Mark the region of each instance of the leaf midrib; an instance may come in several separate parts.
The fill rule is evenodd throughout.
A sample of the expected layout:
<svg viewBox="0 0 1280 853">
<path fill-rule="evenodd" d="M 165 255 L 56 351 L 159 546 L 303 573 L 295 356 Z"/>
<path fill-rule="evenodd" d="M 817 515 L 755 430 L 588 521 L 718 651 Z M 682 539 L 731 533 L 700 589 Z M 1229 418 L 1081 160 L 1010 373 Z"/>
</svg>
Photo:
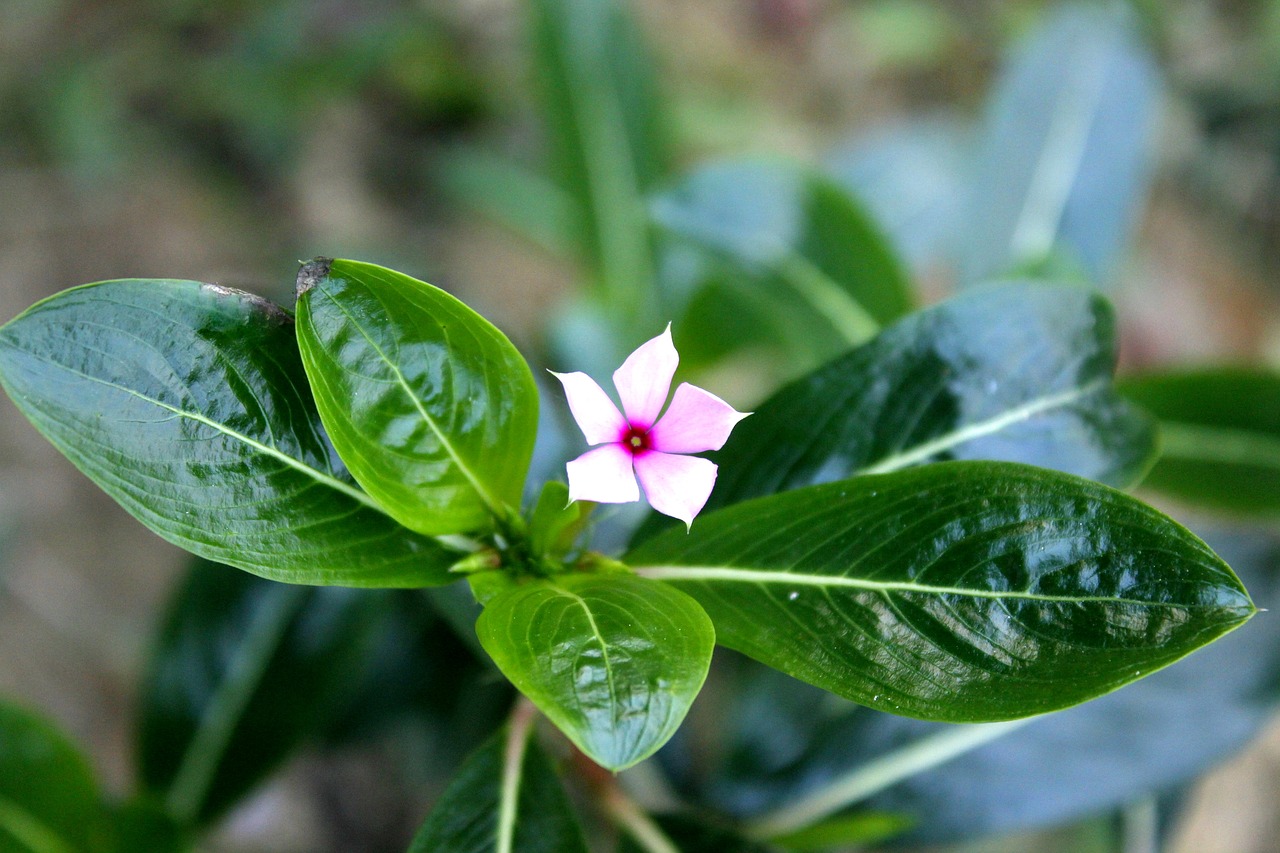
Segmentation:
<svg viewBox="0 0 1280 853">
<path fill-rule="evenodd" d="M 637 575 L 655 580 L 787 585 L 817 587 L 841 587 L 881 593 L 904 592 L 989 599 L 1009 599 L 1069 604 L 1100 603 L 1190 609 L 1204 605 L 1181 604 L 1133 599 L 1115 596 L 1059 596 L 1017 591 L 985 590 L 894 581 L 880 581 L 836 575 L 827 575 L 791 572 L 762 568 L 684 565 L 643 565 L 633 568 Z"/>
<path fill-rule="evenodd" d="M 365 493 L 275 448 L 203 415 L 176 407 L 136 390 L 84 372 L 35 352 L 23 349 L 24 354 L 81 378 L 122 392 L 176 415 L 208 426 L 264 454 L 272 457 L 303 473 L 322 484 L 340 492 L 369 508 L 386 515 L 386 511 Z"/>
<path fill-rule="evenodd" d="M 611 660 L 609 656 L 608 643 L 599 628 L 588 604 L 584 598 L 563 587 L 553 585 L 552 589 L 557 593 L 573 600 L 583 611 L 593 635 L 600 644 L 602 661 L 604 666 L 611 703 L 615 708 L 617 705 L 617 694 Z"/>
</svg>

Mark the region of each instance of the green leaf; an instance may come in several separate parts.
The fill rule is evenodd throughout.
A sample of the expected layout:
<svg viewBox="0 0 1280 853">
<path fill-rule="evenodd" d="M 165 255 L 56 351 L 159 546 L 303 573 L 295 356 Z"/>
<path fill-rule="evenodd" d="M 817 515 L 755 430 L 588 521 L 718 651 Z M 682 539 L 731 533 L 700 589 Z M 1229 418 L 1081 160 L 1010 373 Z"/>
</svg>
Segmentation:
<svg viewBox="0 0 1280 853">
<path fill-rule="evenodd" d="M 416 586 L 448 582 L 447 566 L 455 559 L 436 543 L 402 528 L 357 488 L 326 440 L 303 374 L 290 317 L 279 308 L 249 294 L 191 281 L 121 280 L 72 288 L 38 303 L 0 329 L 0 381 L 16 404 L 40 431 L 81 470 L 140 521 L 167 540 L 201 556 L 284 582 L 360 586 Z"/>
<path fill-rule="evenodd" d="M 773 839 L 790 853 L 813 853 L 835 849 L 845 849 L 854 845 L 863 846 L 884 841 L 901 834 L 913 824 L 912 818 L 896 813 L 863 811 L 823 821 Z"/>
<path fill-rule="evenodd" d="M 89 765 L 76 746 L 61 732 L 37 715 L 6 702 L 0 702 L 0 853 L 88 853 L 101 827 L 102 814 L 97 784 Z"/>
<path fill-rule="evenodd" d="M 503 728 L 465 762 L 441 797 L 411 845 L 409 853 L 587 853 L 579 825 L 554 770 L 535 741 L 530 738 L 530 720 L 521 721 L 518 715 L 511 725 Z"/>
<path fill-rule="evenodd" d="M 909 283 L 896 257 L 871 220 L 847 191 L 825 176 L 796 165 L 765 161 L 732 161 L 705 167 L 655 199 L 651 206 L 653 220 L 669 233 L 710 251 L 733 266 L 738 300 L 775 326 L 780 339 L 821 359 L 870 337 L 883 325 L 909 312 L 913 303 Z"/>
<path fill-rule="evenodd" d="M 310 737 L 316 736 L 360 686 L 391 592 L 289 586 L 268 582 L 212 563 L 196 562 L 172 602 L 150 662 L 142 695 L 139 726 L 139 760 L 141 781 L 183 822 L 207 823 L 220 816 Z"/>
<path fill-rule="evenodd" d="M 340 456 L 347 462 L 354 477 L 393 517 L 412 530 L 427 534 L 453 534 L 493 527 L 495 517 L 504 521 L 518 504 L 532 453 L 538 413 L 537 392 L 527 365 L 505 335 L 445 291 L 390 270 L 356 261 L 319 259 L 303 267 L 298 278 L 298 342 L 322 419 Z"/>
<path fill-rule="evenodd" d="M 187 832 L 175 822 L 159 804 L 146 799 L 134 799 L 112 809 L 110 816 L 111 829 L 110 840 L 105 848 L 113 853 L 185 853 L 193 848 L 193 841 Z"/>
<path fill-rule="evenodd" d="M 1160 92 L 1159 74 L 1153 59 L 1132 28 L 1131 11 L 1122 6 L 1077 3 L 1058 6 L 1003 70 L 990 104 L 973 179 L 958 260 L 964 282 L 973 284 L 1035 262 L 1055 251 L 1073 256 L 1098 283 L 1107 279 L 1128 237 L 1147 190 Z"/>
<path fill-rule="evenodd" d="M 558 481 L 549 481 L 544 485 L 529 522 L 529 546 L 535 556 L 549 555 L 553 558 L 561 557 L 574 545 L 577 535 L 585 524 L 593 505 L 588 502 L 569 500 L 568 486 Z"/>
<path fill-rule="evenodd" d="M 665 172 L 668 158 L 666 138 L 650 62 L 639 32 L 620 0 L 535 0 L 531 4 L 534 67 L 543 102 L 554 177 L 573 200 L 580 244 L 611 305 L 624 317 L 634 317 L 647 310 L 652 281 L 652 259 L 643 193 Z"/>
<path fill-rule="evenodd" d="M 550 580 L 529 582 L 504 591 L 488 600 L 475 628 L 482 644 L 504 674 L 589 757 L 610 770 L 622 770 L 653 754 L 675 732 L 705 680 L 715 640 L 713 626 L 701 608 L 683 592 L 626 573 L 561 575 Z"/>
<path fill-rule="evenodd" d="M 811 684 L 868 706 L 908 716 L 951 722 L 1004 720 L 1056 710 L 1099 696 L 1177 660 L 1246 621 L 1256 611 L 1232 570 L 1195 536 L 1152 508 L 1099 484 L 1051 471 L 1008 463 L 952 462 L 802 489 L 743 503 L 698 519 L 690 534 L 675 531 L 648 541 L 625 559 L 641 576 L 668 582 L 694 596 L 710 613 L 720 642 Z"/>
<path fill-rule="evenodd" d="M 1120 384 L 1121 393 L 1155 413 L 1160 422 L 1161 450 L 1156 464 L 1143 482 L 1143 486 L 1210 508 L 1241 513 L 1274 513 L 1280 509 L 1280 374 L 1269 370 L 1223 367 L 1155 373 L 1125 378 Z"/>
</svg>

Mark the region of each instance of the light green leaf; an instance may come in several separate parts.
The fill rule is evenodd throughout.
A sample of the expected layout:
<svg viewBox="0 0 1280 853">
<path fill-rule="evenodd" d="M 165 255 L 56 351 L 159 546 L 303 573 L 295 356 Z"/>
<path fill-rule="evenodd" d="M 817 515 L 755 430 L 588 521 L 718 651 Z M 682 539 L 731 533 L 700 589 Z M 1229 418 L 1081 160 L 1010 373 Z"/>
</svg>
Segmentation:
<svg viewBox="0 0 1280 853">
<path fill-rule="evenodd" d="M 1126 377 L 1119 386 L 1122 393 L 1155 414 L 1160 422 L 1160 456 L 1142 486 L 1213 509 L 1252 514 L 1273 514 L 1280 509 L 1280 374 L 1264 369 L 1222 367 L 1183 370 Z"/>
<path fill-rule="evenodd" d="M 103 818 L 98 788 L 89 765 L 76 747 L 59 731 L 38 716 L 8 703 L 0 702 L 0 853 L 88 853 Z"/>
<path fill-rule="evenodd" d="M 359 483 L 400 523 L 423 534 L 454 534 L 489 528 L 511 515 L 518 503 L 532 453 L 538 414 L 537 393 L 527 364 L 502 333 L 451 295 L 430 285 L 384 268 L 354 261 L 319 259 L 303 267 L 298 278 L 298 341 L 321 416 L 338 451 Z"/>
<path fill-rule="evenodd" d="M 586 853 L 586 847 L 574 813 L 557 776 L 531 734 L 530 722 L 518 715 L 471 756 L 455 776 L 412 843 L 409 853 Z"/>
<path fill-rule="evenodd" d="M 678 590 L 624 573 L 566 574 L 505 589 L 488 600 L 475 628 L 482 644 L 504 674 L 589 757 L 610 770 L 621 770 L 651 755 L 676 731 L 705 679 L 714 643 L 714 627 L 697 603 Z"/>
<path fill-rule="evenodd" d="M 43 300 L 0 329 L 0 382 L 24 414 L 72 462 L 135 517 L 165 539 L 196 554 L 282 582 L 358 586 L 420 586 L 448 582 L 447 566 L 455 559 L 435 541 L 404 530 L 357 487 L 326 439 L 299 360 L 292 319 L 283 310 L 251 294 L 191 281 L 121 280 L 74 288 Z"/>
<path fill-rule="evenodd" d="M 1171 663 L 1245 622 L 1256 611 L 1232 570 L 1195 536 L 1153 509 L 1107 487 L 1056 472 L 1008 463 L 952 462 L 801 489 L 740 504 L 698 519 L 690 534 L 671 532 L 650 540 L 625 558 L 641 576 L 668 582 L 696 597 L 712 617 L 719 641 L 793 676 L 870 707 L 914 717 L 952 722 L 1004 720 L 1056 710 L 1099 696 Z"/>
</svg>

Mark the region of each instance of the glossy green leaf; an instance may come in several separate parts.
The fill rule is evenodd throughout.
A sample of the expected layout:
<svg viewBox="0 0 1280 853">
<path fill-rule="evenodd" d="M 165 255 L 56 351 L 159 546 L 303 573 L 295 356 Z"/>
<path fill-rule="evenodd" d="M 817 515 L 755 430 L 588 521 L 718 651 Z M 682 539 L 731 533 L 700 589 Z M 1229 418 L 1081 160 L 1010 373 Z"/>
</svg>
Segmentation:
<svg viewBox="0 0 1280 853">
<path fill-rule="evenodd" d="M 710 251 L 734 267 L 737 302 L 769 320 L 780 339 L 821 359 L 870 337 L 883 325 L 910 311 L 913 301 L 907 278 L 884 238 L 848 192 L 826 177 L 802 167 L 781 162 L 739 161 L 706 166 L 651 202 L 652 217 L 665 231 Z"/>
<path fill-rule="evenodd" d="M 63 733 L 37 715 L 11 704 L 0 702 L 0 853 L 88 853 L 103 827 L 98 787 L 87 761 Z"/>
<path fill-rule="evenodd" d="M 1003 70 L 990 103 L 965 214 L 963 240 L 957 246 L 962 279 L 970 285 L 1038 261 L 1056 250 L 1072 257 L 1098 282 L 1106 281 L 1127 239 L 1147 189 L 1161 84 L 1153 58 L 1132 27 L 1131 11 L 1123 5 L 1071 3 L 1057 6 Z"/>
<path fill-rule="evenodd" d="M 676 731 L 706 677 L 715 640 L 711 622 L 696 602 L 678 590 L 624 573 L 567 575 L 512 586 L 489 599 L 476 625 L 477 635 L 502 672 L 587 755 L 606 768 L 619 771 L 650 756 Z"/>
<path fill-rule="evenodd" d="M 1157 451 L 1154 419 L 1121 397 L 1111 385 L 1117 349 L 1115 318 L 1104 298 L 1079 287 L 1027 282 L 1016 282 L 975 290 L 905 318 L 863 346 L 833 360 L 775 393 L 738 426 L 716 458 L 720 475 L 705 512 L 749 498 L 868 473 L 884 473 L 927 462 L 957 459 L 1024 462 L 1126 487 L 1142 476 Z M 670 525 L 655 515 L 646 520 L 641 536 Z"/>
<path fill-rule="evenodd" d="M 412 843 L 409 853 L 587 853 L 578 823 L 554 769 L 531 736 L 528 724 L 514 723 L 500 731 L 470 757 L 450 783 Z"/>
<path fill-rule="evenodd" d="M 650 62 L 639 31 L 621 0 L 534 0 L 530 3 L 534 67 L 542 97 L 553 176 L 573 200 L 579 244 L 609 302 L 624 318 L 647 310 L 645 296 L 651 291 L 652 259 L 643 193 L 665 172 L 668 158 L 666 135 Z"/>
<path fill-rule="evenodd" d="M 1237 512 L 1274 514 L 1280 507 L 1280 374 L 1262 369 L 1234 368 L 1204 368 L 1127 377 L 1120 383 L 1121 392 L 1154 413 L 1160 421 L 1161 449 L 1159 459 L 1142 485 L 1206 507 Z"/>
<path fill-rule="evenodd" d="M 538 416 L 537 394 L 527 363 L 500 331 L 445 291 L 385 268 L 353 261 L 320 259 L 303 267 L 298 278 L 298 340 L 321 417 L 337 450 L 358 482 L 399 522 L 423 534 L 453 534 L 493 527 L 494 517 L 505 519 L 518 506 L 532 451 Z"/>
<path fill-rule="evenodd" d="M 1159 669 L 1242 624 L 1256 611 L 1231 569 L 1191 533 L 1153 509 L 1105 486 L 1048 470 L 1007 463 L 951 462 L 801 489 L 737 505 L 698 519 L 689 534 L 670 532 L 643 544 L 625 559 L 642 576 L 671 583 L 698 599 L 712 617 L 719 642 L 810 683 L 868 706 L 908 716 L 953 722 L 1011 719 L 1056 710 L 1093 698 Z"/>
<path fill-rule="evenodd" d="M 142 695 L 139 728 L 139 767 L 144 786 L 164 800 L 171 813 L 185 821 L 206 823 L 218 817 L 340 712 L 359 686 L 391 592 L 289 586 L 268 582 L 212 563 L 197 562 L 172 602 L 153 653 Z"/>
<path fill-rule="evenodd" d="M 449 581 L 446 568 L 455 559 L 435 542 L 400 527 L 359 490 L 326 440 L 299 361 L 291 318 L 282 310 L 253 295 L 190 281 L 124 280 L 88 285 L 63 292 L 38 303 L 0 329 L 0 381 L 19 408 L 57 448 L 136 518 L 166 539 L 201 556 L 284 582 L 360 586 L 418 586 Z"/>
</svg>

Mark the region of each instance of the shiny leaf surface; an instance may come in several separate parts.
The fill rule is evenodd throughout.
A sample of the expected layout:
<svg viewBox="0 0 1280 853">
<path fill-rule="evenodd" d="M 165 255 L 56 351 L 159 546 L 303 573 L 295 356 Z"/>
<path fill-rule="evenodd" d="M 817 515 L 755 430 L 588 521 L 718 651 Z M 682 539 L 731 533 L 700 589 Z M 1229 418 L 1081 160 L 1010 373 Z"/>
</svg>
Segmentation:
<svg viewBox="0 0 1280 853">
<path fill-rule="evenodd" d="M 498 732 L 465 762 L 441 797 L 412 844 L 408 853 L 587 853 L 578 823 L 556 773 L 526 728 L 513 731 L 514 726 Z"/>
<path fill-rule="evenodd" d="M 6 702 L 0 702 L 0 853 L 30 853 L 34 851 L 57 853 L 88 853 L 101 826 L 102 815 L 97 784 L 87 762 L 78 749 L 63 733 L 35 714 Z"/>
<path fill-rule="evenodd" d="M 734 282 L 740 305 L 768 318 L 781 339 L 822 358 L 873 335 L 881 325 L 910 311 L 913 300 L 905 274 L 881 234 L 847 191 L 818 173 L 780 162 L 745 161 L 723 163 L 704 168 L 654 199 L 651 205 L 653 220 L 667 232 L 710 251 L 734 267 Z"/>
<path fill-rule="evenodd" d="M 978 289 L 910 316 L 882 332 L 879 336 L 779 390 L 738 426 L 718 455 L 720 475 L 707 510 L 758 496 L 867 473 L 883 473 L 926 462 L 987 459 L 1028 463 L 1123 486 L 1140 478 L 1157 451 L 1153 418 L 1118 395 L 1110 382 L 1116 358 L 1115 316 L 1106 300 L 1079 287 L 1019 282 Z M 666 525 L 652 517 L 642 530 L 645 535 Z"/>
<path fill-rule="evenodd" d="M 1184 784 L 1239 750 L 1271 721 L 1280 695 L 1280 622 L 1261 618 L 1170 667 L 1114 693 L 1072 709 L 1038 718 L 962 755 L 880 791 L 858 807 L 900 810 L 915 819 L 908 837 L 915 843 L 950 842 L 1051 826 L 1124 806 L 1147 794 Z M 727 727 L 718 717 L 711 723 L 726 736 L 714 766 L 700 765 L 706 776 L 688 781 L 708 805 L 750 817 L 820 793 L 851 773 L 914 750 L 933 738 L 961 730 L 954 726 L 916 721 L 847 704 L 749 661 L 730 659 L 715 685 L 739 711 Z M 1280 608 L 1280 548 L 1274 539 L 1240 533 L 1208 536 L 1209 542 L 1231 563 L 1261 608 Z M 696 706 L 686 728 L 708 725 Z"/>
<path fill-rule="evenodd" d="M 1039 262 L 1054 253 L 1066 254 L 1096 282 L 1105 282 L 1128 236 L 1144 196 L 1150 171 L 1160 86 L 1155 62 L 1133 28 L 1127 7 L 1074 3 L 1058 6 L 1002 71 L 989 108 L 964 220 L 964 240 L 958 247 L 962 279 L 970 285 Z"/>
<path fill-rule="evenodd" d="M 1103 694 L 1171 663 L 1243 623 L 1255 612 L 1246 592 L 1226 564 L 1189 532 L 1158 512 L 1107 487 L 1059 473 L 1009 463 L 952 462 L 802 489 L 745 503 L 699 518 L 690 534 L 667 533 L 643 544 L 625 560 L 643 576 L 668 582 L 694 596 L 711 614 L 719 642 L 810 683 L 868 706 L 909 716 L 953 722 L 1011 719 L 1063 708 Z"/>
<path fill-rule="evenodd" d="M 388 592 L 288 586 L 265 581 L 213 563 L 197 562 L 172 602 L 152 656 L 142 698 L 139 726 L 139 772 L 146 787 L 164 799 L 171 812 L 185 821 L 206 823 L 221 815 L 310 737 L 316 736 L 360 686 L 369 653 L 385 615 Z"/>
<path fill-rule="evenodd" d="M 1208 368 L 1195 370 L 1150 374 L 1125 378 L 1120 386 L 1122 393 L 1151 411 L 1160 421 L 1161 451 L 1156 464 L 1143 482 L 1143 486 L 1209 508 L 1236 512 L 1273 514 L 1280 509 L 1280 373 L 1242 368 Z"/>
<path fill-rule="evenodd" d="M 504 674 L 589 757 L 610 770 L 622 770 L 651 755 L 676 731 L 706 677 L 714 642 L 714 630 L 706 614 L 691 598 L 675 589 L 624 573 L 589 575 L 567 575 L 510 587 L 489 598 L 475 628 L 482 644 Z"/>
<path fill-rule="evenodd" d="M 353 261 L 320 259 L 305 266 L 299 274 L 297 333 L 304 366 L 314 390 L 320 415 L 337 449 L 358 482 L 399 522 L 423 534 L 454 534 L 492 527 L 495 516 L 505 518 L 519 502 L 537 428 L 537 393 L 527 364 L 502 332 L 443 290 L 382 267 Z"/>
<path fill-rule="evenodd" d="M 360 586 L 416 586 L 445 582 L 452 558 L 434 541 L 405 531 L 358 489 L 326 440 L 299 361 L 291 318 L 279 308 L 249 294 L 191 281 L 123 280 L 77 287 L 43 300 L 0 329 L 0 381 L 19 408 L 60 451 L 135 517 L 167 540 L 201 556 L 284 582 Z"/>
</svg>

